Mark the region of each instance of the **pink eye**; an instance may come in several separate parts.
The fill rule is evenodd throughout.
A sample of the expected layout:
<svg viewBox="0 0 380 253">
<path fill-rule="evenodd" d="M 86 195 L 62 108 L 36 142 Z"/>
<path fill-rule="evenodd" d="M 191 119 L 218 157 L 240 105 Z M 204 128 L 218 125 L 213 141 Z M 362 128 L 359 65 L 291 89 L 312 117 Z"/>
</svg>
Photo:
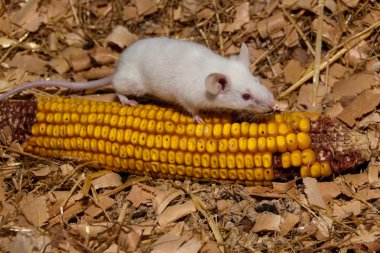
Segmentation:
<svg viewBox="0 0 380 253">
<path fill-rule="evenodd" d="M 242 98 L 245 100 L 250 100 L 251 99 L 251 95 L 247 93 L 243 93 L 245 94 L 242 94 Z"/>
</svg>

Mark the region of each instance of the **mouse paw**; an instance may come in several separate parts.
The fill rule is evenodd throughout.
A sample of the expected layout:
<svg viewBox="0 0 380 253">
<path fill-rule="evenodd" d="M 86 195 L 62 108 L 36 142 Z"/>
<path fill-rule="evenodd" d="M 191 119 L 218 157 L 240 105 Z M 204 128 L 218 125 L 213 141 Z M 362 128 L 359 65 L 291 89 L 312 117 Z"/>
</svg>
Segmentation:
<svg viewBox="0 0 380 253">
<path fill-rule="evenodd" d="M 133 107 L 138 105 L 138 102 L 134 100 L 129 99 L 125 96 L 120 94 L 117 94 L 118 98 L 120 101 L 122 105 L 126 105 L 133 106 Z"/>
<path fill-rule="evenodd" d="M 205 124 L 205 123 L 202 118 L 198 115 L 196 115 L 193 117 L 193 121 L 196 123 L 201 124 Z"/>
</svg>

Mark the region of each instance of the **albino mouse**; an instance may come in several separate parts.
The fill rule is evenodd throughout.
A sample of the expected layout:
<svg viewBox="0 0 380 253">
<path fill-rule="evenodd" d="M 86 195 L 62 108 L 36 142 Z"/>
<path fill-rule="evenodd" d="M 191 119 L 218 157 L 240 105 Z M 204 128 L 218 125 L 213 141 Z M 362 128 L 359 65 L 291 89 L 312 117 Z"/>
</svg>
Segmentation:
<svg viewBox="0 0 380 253">
<path fill-rule="evenodd" d="M 59 82 L 47 81 L 27 83 L 12 90 L 0 96 L 0 100 L 28 88 L 42 86 L 56 86 L 74 89 L 85 89 L 101 87 L 112 83 L 118 97 L 123 104 L 135 105 L 138 103 L 125 97 L 130 95 L 141 96 L 148 94 L 162 100 L 180 105 L 191 114 L 196 122 L 204 123 L 199 114 L 199 110 L 232 109 L 243 109 L 255 112 L 263 112 L 271 110 L 275 103 L 272 93 L 255 77 L 250 73 L 248 49 L 244 43 L 242 44 L 240 54 L 231 58 L 225 58 L 213 52 L 206 47 L 196 43 L 160 37 L 140 40 L 129 47 L 123 52 L 120 58 L 114 75 L 90 82 Z"/>
</svg>

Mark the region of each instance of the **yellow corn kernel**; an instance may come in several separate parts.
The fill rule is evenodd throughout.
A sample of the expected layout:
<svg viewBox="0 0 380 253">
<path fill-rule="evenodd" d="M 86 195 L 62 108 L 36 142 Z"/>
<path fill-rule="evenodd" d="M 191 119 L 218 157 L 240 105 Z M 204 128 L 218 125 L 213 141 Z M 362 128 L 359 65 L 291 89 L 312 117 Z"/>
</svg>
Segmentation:
<svg viewBox="0 0 380 253">
<path fill-rule="evenodd" d="M 178 124 L 177 126 L 176 124 L 175 130 L 174 130 L 177 135 L 181 135 L 185 134 L 186 130 L 186 126 L 182 124 Z"/>
<path fill-rule="evenodd" d="M 245 168 L 245 165 L 244 160 L 245 162 L 244 155 L 242 153 L 238 153 L 237 155 L 236 153 L 235 160 L 236 164 L 236 168 L 241 169 Z"/>
<path fill-rule="evenodd" d="M 279 113 L 277 113 L 274 115 L 274 119 L 275 123 L 283 123 L 284 122 L 283 117 L 283 115 Z"/>
<path fill-rule="evenodd" d="M 277 151 L 277 147 L 276 138 L 272 136 L 270 136 L 266 138 L 266 146 L 268 151 L 272 153 L 278 152 Z"/>
<path fill-rule="evenodd" d="M 311 149 L 306 149 L 302 151 L 302 161 L 303 165 L 309 165 L 313 164 L 316 160 L 316 157 L 314 151 Z"/>
<path fill-rule="evenodd" d="M 275 137 L 276 139 L 276 146 L 278 151 L 282 153 L 287 151 L 287 148 L 285 136 L 279 135 Z"/>
<path fill-rule="evenodd" d="M 222 132 L 223 128 L 222 124 L 217 123 L 219 124 L 215 124 L 213 128 L 213 134 L 214 138 L 221 138 L 222 136 Z"/>
<path fill-rule="evenodd" d="M 147 133 L 143 132 L 139 134 L 138 144 L 141 146 L 145 146 L 147 139 Z M 111 138 L 110 141 L 112 141 Z"/>
<path fill-rule="evenodd" d="M 228 170 L 228 179 L 231 180 L 236 180 L 237 178 L 237 170 Z"/>
<path fill-rule="evenodd" d="M 213 179 L 219 179 L 219 170 L 217 169 L 211 169 L 210 172 L 210 177 Z"/>
<path fill-rule="evenodd" d="M 268 133 L 267 128 L 267 124 L 265 123 L 260 123 L 258 126 L 258 136 L 266 137 Z"/>
<path fill-rule="evenodd" d="M 201 153 L 203 153 L 206 149 L 206 140 L 202 138 L 201 138 L 197 140 L 197 151 Z"/>
<path fill-rule="evenodd" d="M 112 143 L 111 147 L 111 151 L 112 155 L 117 156 L 119 153 L 120 145 L 117 143 Z M 84 149 L 87 151 L 85 146 L 86 144 L 85 140 L 84 142 Z"/>
<path fill-rule="evenodd" d="M 292 166 L 297 167 L 301 166 L 302 164 L 302 154 L 300 150 L 295 150 L 291 152 L 291 162 Z"/>
<path fill-rule="evenodd" d="M 131 139 L 132 133 L 132 129 L 126 129 L 124 133 L 124 141 L 125 143 L 129 143 Z M 96 129 L 94 134 L 95 136 L 96 131 Z"/>
<path fill-rule="evenodd" d="M 154 133 L 156 129 L 156 121 L 154 120 L 148 120 L 147 125 L 147 131 L 150 133 Z M 127 118 L 126 125 L 128 121 L 128 116 Z"/>
<path fill-rule="evenodd" d="M 306 133 L 310 132 L 311 126 L 310 119 L 306 117 L 307 118 L 302 118 L 299 123 L 299 130 L 305 133 Z"/>
<path fill-rule="evenodd" d="M 309 148 L 311 145 L 311 141 L 312 143 L 311 136 L 310 138 L 309 134 L 303 132 L 299 132 L 298 134 L 297 132 L 297 145 L 299 149 L 303 150 Z"/>
<path fill-rule="evenodd" d="M 263 152 L 267 151 L 266 140 L 266 138 L 264 137 L 259 137 L 257 140 L 257 147 L 259 152 Z"/>
<path fill-rule="evenodd" d="M 312 164 L 310 168 L 310 173 L 312 177 L 317 178 L 321 176 L 321 164 L 318 162 L 316 162 Z"/>
<path fill-rule="evenodd" d="M 136 131 L 133 131 L 132 133 L 130 142 L 135 145 L 139 144 L 138 143 L 140 133 Z"/>
<path fill-rule="evenodd" d="M 210 155 L 206 153 L 207 154 L 202 154 L 201 157 L 201 166 L 204 167 L 210 167 Z"/>
<path fill-rule="evenodd" d="M 287 148 L 289 151 L 293 151 L 297 149 L 298 145 L 297 144 L 297 137 L 295 133 L 290 133 L 285 136 L 285 137 Z"/>
<path fill-rule="evenodd" d="M 155 143 L 155 135 L 151 134 L 150 133 L 147 137 L 146 142 L 146 147 L 151 148 L 153 148 Z"/>
<path fill-rule="evenodd" d="M 263 170 L 264 176 L 264 180 L 268 181 L 272 181 L 274 177 L 274 173 L 272 168 L 264 168 L 264 172 Z"/>
<path fill-rule="evenodd" d="M 237 170 L 237 176 L 238 180 L 243 181 L 247 180 L 246 179 L 246 170 L 242 169 L 238 169 L 240 170 Z"/>
<path fill-rule="evenodd" d="M 54 114 L 52 113 L 47 113 L 46 118 L 46 122 L 49 123 L 53 123 L 54 121 Z"/>
<path fill-rule="evenodd" d="M 117 137 L 117 129 L 115 128 L 111 128 L 113 129 L 110 129 L 109 133 L 108 138 L 110 141 L 115 141 Z"/>
<path fill-rule="evenodd" d="M 195 127 L 195 136 L 200 137 L 204 136 L 203 135 L 204 129 L 204 124 L 197 124 Z"/>
<path fill-rule="evenodd" d="M 292 114 L 287 120 L 288 120 L 287 122 L 290 126 L 291 128 L 295 130 L 299 129 L 299 126 L 301 118 L 300 116 Z"/>
<path fill-rule="evenodd" d="M 249 136 L 252 137 L 258 137 L 258 124 L 256 123 L 251 123 L 249 126 Z"/>
<path fill-rule="evenodd" d="M 195 133 L 196 125 L 194 124 L 188 124 L 186 127 L 186 135 L 189 136 L 189 137 L 194 135 Z"/>
<path fill-rule="evenodd" d="M 300 176 L 303 177 L 308 177 L 312 176 L 310 174 L 310 167 L 307 165 L 302 165 L 300 168 Z"/>
<path fill-rule="evenodd" d="M 187 137 L 181 137 L 179 140 L 179 149 L 183 151 L 186 151 L 187 149 L 187 144 L 188 140 Z"/>
<path fill-rule="evenodd" d="M 262 158 L 262 163 L 264 168 L 268 168 L 272 167 L 272 153 L 268 152 L 264 152 L 266 153 L 263 153 Z"/>
<path fill-rule="evenodd" d="M 173 164 L 175 163 L 176 159 L 175 160 L 175 155 L 176 155 L 174 151 L 170 150 L 171 151 L 168 151 L 167 155 L 168 159 L 168 163 Z"/>
<path fill-rule="evenodd" d="M 225 153 L 221 153 L 220 155 L 219 153 L 219 167 L 222 168 L 226 168 L 227 166 L 227 157 Z"/>
<path fill-rule="evenodd" d="M 112 152 L 112 143 L 108 141 L 106 141 L 105 144 L 105 153 L 107 154 L 111 154 Z M 82 142 L 81 145 L 83 146 Z M 135 151 L 137 148 L 136 146 Z M 82 149 L 81 147 L 80 149 Z M 79 144 L 78 145 L 79 147 Z"/>
<path fill-rule="evenodd" d="M 178 150 L 179 144 L 179 137 L 176 135 L 172 135 L 170 141 L 170 149 L 174 150 Z"/>
<path fill-rule="evenodd" d="M 282 168 L 290 168 L 292 166 L 291 159 L 291 154 L 290 152 L 286 152 L 281 155 L 281 162 Z"/>
<path fill-rule="evenodd" d="M 43 112 L 38 112 L 36 115 L 36 121 L 39 122 L 44 122 L 46 119 L 46 114 Z M 65 122 L 66 123 L 70 122 L 69 121 L 69 120 Z"/>
<path fill-rule="evenodd" d="M 159 121 L 157 122 L 156 123 L 156 127 L 155 132 L 158 134 L 163 134 L 165 131 L 164 123 L 163 121 Z"/>
<path fill-rule="evenodd" d="M 269 122 L 267 125 L 267 132 L 268 136 L 272 136 L 274 137 L 278 135 L 278 124 L 274 122 Z"/>
<path fill-rule="evenodd" d="M 189 137 L 187 144 L 188 149 L 190 152 L 194 152 L 195 151 L 197 146 L 197 142 L 196 138 L 192 138 L 194 137 L 190 138 Z"/>
<path fill-rule="evenodd" d="M 170 121 L 166 121 L 164 124 L 165 133 L 170 134 L 174 133 L 175 129 L 175 125 Z"/>
<path fill-rule="evenodd" d="M 53 134 L 53 125 L 49 124 L 48 124 L 46 128 L 46 135 L 48 136 L 52 136 Z M 80 124 L 78 129 L 77 127 L 77 135 L 79 135 L 81 125 Z"/>
<path fill-rule="evenodd" d="M 203 168 L 202 171 L 202 177 L 206 179 L 209 179 L 211 176 L 211 170 L 208 168 Z"/>
<path fill-rule="evenodd" d="M 218 141 L 218 152 L 223 153 L 225 153 L 227 151 L 228 147 L 228 141 L 226 139 L 222 139 Z"/>
<path fill-rule="evenodd" d="M 213 126 L 210 124 L 205 124 L 203 131 L 203 135 L 205 138 L 209 138 L 213 137 L 212 134 L 213 130 Z"/>
<path fill-rule="evenodd" d="M 236 166 L 235 156 L 232 154 L 228 154 L 226 158 L 227 160 L 227 168 L 230 169 L 234 169 Z"/>
<path fill-rule="evenodd" d="M 246 152 L 247 150 L 247 146 L 248 142 L 246 137 L 242 137 L 238 139 L 238 148 L 240 152 Z"/>
<path fill-rule="evenodd" d="M 326 177 L 332 175 L 332 170 L 329 163 L 330 162 L 324 161 L 320 163 L 321 165 L 321 176 Z"/>
<path fill-rule="evenodd" d="M 231 135 L 233 138 L 237 138 L 241 137 L 241 132 L 240 123 L 233 123 L 231 126 Z"/>
<path fill-rule="evenodd" d="M 228 141 L 228 151 L 234 153 L 236 153 L 237 152 L 239 147 L 238 146 L 238 140 L 234 138 L 230 138 Z"/>
<path fill-rule="evenodd" d="M 246 180 L 250 181 L 254 181 L 256 180 L 255 175 L 254 169 L 247 169 L 246 168 L 245 173 Z"/>
<path fill-rule="evenodd" d="M 138 130 L 142 132 L 146 132 L 148 124 L 148 120 L 146 119 L 141 119 L 140 126 L 139 124 Z M 120 123 L 120 118 L 119 121 Z"/>
<path fill-rule="evenodd" d="M 171 139 L 170 135 L 163 135 L 162 140 L 162 147 L 165 149 L 169 149 L 170 147 L 171 140 L 169 139 Z"/>
<path fill-rule="evenodd" d="M 159 150 L 154 148 L 150 150 L 150 156 L 152 161 L 159 161 L 160 157 L 159 152 Z"/>
<path fill-rule="evenodd" d="M 227 178 L 228 180 L 228 170 L 224 169 L 220 169 L 219 173 L 220 179 L 226 180 Z"/>
<path fill-rule="evenodd" d="M 290 130 L 289 127 L 287 123 L 279 123 L 278 128 L 278 134 L 280 135 L 284 135 L 284 136 L 288 134 L 289 132 L 290 134 Z"/>
<path fill-rule="evenodd" d="M 210 139 L 208 141 L 207 139 L 206 146 L 206 151 L 209 153 L 214 153 L 218 150 L 218 146 L 216 140 Z"/>
<path fill-rule="evenodd" d="M 162 135 L 156 135 L 155 138 L 155 142 L 154 146 L 159 149 L 162 148 Z"/>
<path fill-rule="evenodd" d="M 110 127 L 106 125 L 102 127 L 101 132 L 101 138 L 104 139 L 108 139 L 109 133 L 110 131 Z"/>
<path fill-rule="evenodd" d="M 166 150 L 161 149 L 160 151 L 159 149 L 159 156 L 160 162 L 165 163 L 167 162 L 168 156 L 167 157 L 168 153 Z M 138 156 L 136 150 L 139 150 L 138 147 L 139 146 L 135 147 L 135 158 L 138 159 L 140 158 L 139 155 Z"/>
<path fill-rule="evenodd" d="M 254 161 L 255 167 L 262 167 L 262 155 L 261 153 L 257 153 L 253 155 L 253 159 Z"/>
<path fill-rule="evenodd" d="M 116 140 L 117 142 L 122 143 L 124 139 L 124 130 L 122 129 L 118 129 L 117 131 L 117 135 Z M 95 130 L 95 127 L 94 128 Z M 94 133 L 94 130 L 93 131 Z"/>
<path fill-rule="evenodd" d="M 63 120 L 63 117 L 61 113 L 54 113 L 53 115 L 53 119 L 54 123 L 61 124 Z"/>
<path fill-rule="evenodd" d="M 257 139 L 255 138 L 249 138 L 247 142 L 247 148 L 250 153 L 254 153 L 258 152 L 258 148 Z"/>
<path fill-rule="evenodd" d="M 218 155 L 214 154 L 212 156 L 211 154 L 210 161 L 210 165 L 212 169 L 216 169 L 219 168 L 219 160 Z"/>
<path fill-rule="evenodd" d="M 240 125 L 241 136 L 244 137 L 248 137 L 249 135 L 249 128 L 250 124 L 247 122 L 242 122 Z"/>
<path fill-rule="evenodd" d="M 230 138 L 231 136 L 231 125 L 230 123 L 226 123 L 222 125 L 222 136 L 225 138 Z"/>
<path fill-rule="evenodd" d="M 246 168 L 250 169 L 255 167 L 253 155 L 248 153 L 249 154 L 245 154 L 244 157 L 244 163 Z"/>
<path fill-rule="evenodd" d="M 264 179 L 264 169 L 262 168 L 257 168 L 255 169 L 254 170 L 254 176 L 255 180 L 259 181 L 263 181 Z"/>
</svg>

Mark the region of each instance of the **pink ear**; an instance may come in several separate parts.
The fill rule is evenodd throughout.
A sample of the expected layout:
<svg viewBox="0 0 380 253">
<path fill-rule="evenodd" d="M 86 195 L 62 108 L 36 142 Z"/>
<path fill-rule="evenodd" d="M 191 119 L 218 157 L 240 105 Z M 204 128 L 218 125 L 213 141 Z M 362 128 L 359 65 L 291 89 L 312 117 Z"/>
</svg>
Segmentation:
<svg viewBox="0 0 380 253">
<path fill-rule="evenodd" d="M 205 80 L 205 84 L 206 90 L 210 93 L 214 95 L 218 95 L 219 93 L 224 92 L 226 88 L 230 85 L 230 81 L 228 77 L 226 75 L 219 73 L 212 73 L 208 75 Z"/>
<path fill-rule="evenodd" d="M 250 66 L 249 53 L 248 48 L 245 43 L 242 43 L 240 50 L 240 53 L 238 57 L 238 61 L 240 62 L 249 68 Z"/>
</svg>

